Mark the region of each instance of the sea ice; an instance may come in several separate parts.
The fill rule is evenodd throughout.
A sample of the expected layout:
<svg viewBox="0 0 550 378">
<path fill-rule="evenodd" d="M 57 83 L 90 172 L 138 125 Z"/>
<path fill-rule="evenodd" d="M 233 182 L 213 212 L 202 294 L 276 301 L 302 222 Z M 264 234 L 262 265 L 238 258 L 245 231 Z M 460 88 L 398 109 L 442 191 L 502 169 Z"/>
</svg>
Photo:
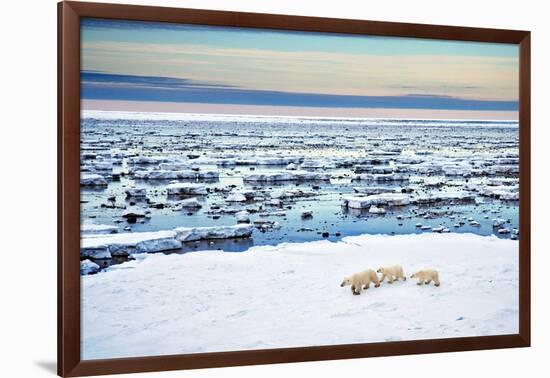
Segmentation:
<svg viewBox="0 0 550 378">
<path fill-rule="evenodd" d="M 279 348 L 408 340 L 517 334 L 519 321 L 518 274 L 518 242 L 469 234 L 448 234 L 426 233 L 418 235 L 368 235 L 345 238 L 337 243 L 326 240 L 303 243 L 284 243 L 274 246 L 258 246 L 241 253 L 209 251 L 180 254 L 147 254 L 134 261 L 111 267 L 101 274 L 82 276 L 82 360 L 94 359 Z M 396 261 L 403 265 L 406 275 L 426 267 L 438 269 L 442 286 L 425 285 L 419 286 L 409 280 L 366 290 L 359 296 L 351 295 L 349 288 L 340 288 L 342 278 L 361 270 L 385 265 Z"/>
<path fill-rule="evenodd" d="M 410 203 L 410 199 L 409 195 L 405 194 L 393 193 L 381 193 L 383 194 L 371 195 L 363 197 L 357 196 L 349 196 L 343 198 L 343 205 L 350 208 L 360 209 L 364 209 L 369 208 L 373 205 L 378 205 L 401 206 L 407 205 Z"/>
<path fill-rule="evenodd" d="M 292 171 L 290 172 L 268 172 L 259 174 L 255 174 L 245 175 L 242 180 L 252 182 L 254 181 L 259 182 L 293 181 L 330 181 L 330 175 L 325 173 L 302 171 Z"/>
<path fill-rule="evenodd" d="M 447 201 L 472 201 L 475 199 L 475 195 L 467 192 L 431 192 L 426 195 L 417 197 L 412 200 L 413 203 L 422 204 L 433 203 Z"/>
<path fill-rule="evenodd" d="M 231 226 L 224 226 L 202 227 L 179 227 L 174 230 L 177 234 L 177 240 L 183 242 L 187 242 L 201 240 L 219 239 L 238 238 L 248 238 L 252 236 L 253 228 L 251 225 L 241 224 Z"/>
<path fill-rule="evenodd" d="M 392 181 L 409 181 L 409 175 L 398 173 L 389 173 L 387 174 L 357 174 L 352 177 L 352 181 L 375 181 L 379 182 Z"/>
<path fill-rule="evenodd" d="M 170 195 L 207 195 L 208 193 L 205 185 L 196 183 L 173 183 L 166 186 L 167 194 Z"/>
<path fill-rule="evenodd" d="M 121 216 L 124 218 L 141 218 L 146 217 L 146 214 L 145 210 L 139 208 L 133 207 L 131 207 L 124 211 Z"/>
<path fill-rule="evenodd" d="M 80 185 L 83 186 L 88 186 L 92 187 L 97 186 L 104 187 L 102 186 L 107 186 L 108 184 L 106 180 L 102 175 L 96 174 L 81 174 L 80 181 Z"/>
<path fill-rule="evenodd" d="M 85 275 L 97 273 L 100 269 L 100 266 L 97 264 L 88 259 L 84 259 L 86 260 L 80 261 L 80 275 Z"/>
<path fill-rule="evenodd" d="M 109 258 L 112 256 L 124 256 L 135 253 L 148 253 L 179 249 L 182 247 L 181 242 L 176 239 L 177 233 L 174 231 L 157 231 L 153 232 L 143 232 L 123 233 L 108 235 L 95 235 L 87 236 L 82 238 L 80 252 L 81 258 L 92 258 L 96 259 Z"/>
<path fill-rule="evenodd" d="M 182 170 L 149 170 L 147 171 L 134 171 L 134 178 L 138 179 L 147 180 L 192 180 L 196 179 L 203 180 L 214 180 L 219 178 L 219 171 L 204 171 Z"/>
<path fill-rule="evenodd" d="M 249 212 L 247 211 L 240 211 L 236 213 L 235 214 L 236 218 L 238 223 L 249 223 L 250 221 Z"/>
<path fill-rule="evenodd" d="M 192 198 L 185 199 L 177 203 L 183 209 L 200 209 L 202 206 L 200 202 L 195 198 L 194 197 Z"/>
<path fill-rule="evenodd" d="M 108 234 L 117 233 L 118 231 L 118 227 L 111 225 L 98 224 L 88 223 L 82 223 L 80 229 L 81 235 L 100 234 Z"/>
<path fill-rule="evenodd" d="M 228 197 L 226 199 L 227 202 L 245 202 L 247 201 L 247 197 L 242 193 L 238 192 L 232 192 L 234 193 L 230 193 Z"/>
<path fill-rule="evenodd" d="M 125 190 L 126 196 L 126 197 L 130 197 L 141 198 L 146 197 L 147 191 L 146 193 L 146 188 L 129 188 Z"/>
<path fill-rule="evenodd" d="M 385 214 L 386 212 L 386 210 L 384 208 L 378 207 L 374 205 L 373 205 L 368 209 L 369 213 L 374 214 Z"/>
</svg>

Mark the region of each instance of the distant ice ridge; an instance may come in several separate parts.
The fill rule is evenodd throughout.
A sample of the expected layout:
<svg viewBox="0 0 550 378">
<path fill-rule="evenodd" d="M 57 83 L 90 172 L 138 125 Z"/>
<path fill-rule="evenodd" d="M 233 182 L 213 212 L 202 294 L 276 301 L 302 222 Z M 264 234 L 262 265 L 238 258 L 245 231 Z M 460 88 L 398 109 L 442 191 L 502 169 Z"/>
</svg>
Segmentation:
<svg viewBox="0 0 550 378">
<path fill-rule="evenodd" d="M 321 241 L 254 247 L 243 253 L 225 253 L 221 251 L 206 251 L 167 255 L 159 254 L 141 255 L 137 260 L 110 267 L 106 271 L 82 277 L 82 359 L 93 359 L 309 346 L 513 334 L 518 333 L 518 242 L 469 234 L 430 234 L 387 236 L 367 235 L 345 238 L 340 242 Z M 349 288 L 339 287 L 343 277 L 368 268 L 374 269 L 397 262 L 404 267 L 406 275 L 423 268 L 438 268 L 442 286 L 425 285 L 417 286 L 413 279 L 369 288 L 358 296 L 352 295 Z"/>
<path fill-rule="evenodd" d="M 504 127 L 518 127 L 518 121 L 488 120 L 483 120 L 437 119 L 432 120 L 416 119 L 392 119 L 370 118 L 344 117 L 316 117 L 282 116 L 242 115 L 226 114 L 171 113 L 153 112 L 135 112 L 113 111 L 85 110 L 83 113 L 83 118 L 88 118 L 108 120 L 124 119 L 127 120 L 143 120 L 198 121 L 225 122 L 275 123 L 289 123 L 322 124 L 338 123 L 352 126 L 368 124 L 375 125 L 396 125 L 419 126 L 443 126 L 447 125 L 464 126 Z"/>
</svg>

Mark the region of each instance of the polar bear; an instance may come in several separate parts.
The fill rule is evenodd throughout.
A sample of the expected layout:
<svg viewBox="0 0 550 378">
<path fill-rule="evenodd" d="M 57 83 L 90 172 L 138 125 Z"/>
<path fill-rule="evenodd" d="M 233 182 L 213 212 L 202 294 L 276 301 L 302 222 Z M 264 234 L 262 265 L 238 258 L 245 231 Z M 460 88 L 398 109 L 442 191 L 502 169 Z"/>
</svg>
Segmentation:
<svg viewBox="0 0 550 378">
<path fill-rule="evenodd" d="M 369 289 L 370 283 L 374 283 L 374 287 L 380 287 L 380 282 L 378 276 L 374 270 L 370 269 L 354 274 L 348 277 L 345 277 L 340 286 L 343 287 L 351 284 L 351 290 L 354 295 L 360 295 L 362 289 Z"/>
<path fill-rule="evenodd" d="M 397 281 L 401 278 L 405 282 L 406 278 L 403 272 L 403 268 L 399 265 L 392 265 L 394 266 L 380 267 L 377 271 L 377 273 L 382 273 L 382 277 L 379 282 L 383 282 L 386 277 L 387 277 L 387 282 L 391 284 L 395 281 Z"/>
<path fill-rule="evenodd" d="M 411 275 L 411 278 L 417 278 L 418 280 L 418 285 L 422 285 L 422 283 L 426 284 L 427 285 L 431 283 L 433 281 L 435 286 L 438 287 L 440 286 L 439 274 L 437 270 L 431 269 L 422 269 L 424 270 L 420 270 L 415 273 Z"/>
</svg>

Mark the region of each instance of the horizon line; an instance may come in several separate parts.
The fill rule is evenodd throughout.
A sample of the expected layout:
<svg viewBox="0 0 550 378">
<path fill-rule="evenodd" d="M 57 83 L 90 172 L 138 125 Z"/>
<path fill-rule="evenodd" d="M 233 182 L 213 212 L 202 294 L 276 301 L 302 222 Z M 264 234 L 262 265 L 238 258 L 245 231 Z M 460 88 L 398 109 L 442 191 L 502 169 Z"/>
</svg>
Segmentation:
<svg viewBox="0 0 550 378">
<path fill-rule="evenodd" d="M 519 122 L 519 111 L 513 111 L 425 109 L 389 108 L 354 108 L 300 107 L 222 104 L 161 102 L 148 101 L 102 100 L 88 99 L 81 99 L 81 109 L 83 113 L 96 111 L 113 113 L 118 112 L 140 114 L 146 114 L 185 115 L 189 116 L 198 115 L 216 116 L 220 117 L 227 116 L 245 116 L 261 118 L 275 117 L 280 118 L 302 118 L 356 120 L 428 120 L 451 121 L 455 120 L 468 121 L 492 121 Z"/>
</svg>

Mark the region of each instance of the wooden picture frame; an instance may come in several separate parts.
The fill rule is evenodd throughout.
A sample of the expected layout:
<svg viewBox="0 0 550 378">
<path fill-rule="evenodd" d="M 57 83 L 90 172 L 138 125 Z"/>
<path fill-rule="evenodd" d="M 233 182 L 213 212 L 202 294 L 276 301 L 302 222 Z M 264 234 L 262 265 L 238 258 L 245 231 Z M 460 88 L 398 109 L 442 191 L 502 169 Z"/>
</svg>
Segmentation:
<svg viewBox="0 0 550 378">
<path fill-rule="evenodd" d="M 76 2 L 60 2 L 58 6 L 58 375 L 63 376 L 77 376 L 187 369 L 338 359 L 505 348 L 526 347 L 530 345 L 530 103 L 530 32 L 522 31 L 383 22 L 204 10 Z M 519 221 L 522 234 L 519 244 L 519 333 L 507 335 L 324 346 L 211 353 L 100 360 L 80 360 L 80 286 L 79 263 L 80 233 L 79 181 L 80 99 L 80 19 L 84 17 L 256 28 L 388 36 L 517 44 L 519 48 L 519 128 L 520 184 Z"/>
</svg>

